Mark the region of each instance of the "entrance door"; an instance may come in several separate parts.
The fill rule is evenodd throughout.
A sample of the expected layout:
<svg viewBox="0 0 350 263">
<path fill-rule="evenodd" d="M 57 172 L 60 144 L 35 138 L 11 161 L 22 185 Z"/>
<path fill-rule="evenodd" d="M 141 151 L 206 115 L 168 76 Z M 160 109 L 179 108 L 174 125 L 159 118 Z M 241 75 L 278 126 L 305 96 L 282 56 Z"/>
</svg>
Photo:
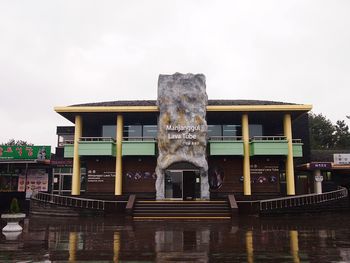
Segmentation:
<svg viewBox="0 0 350 263">
<path fill-rule="evenodd" d="M 170 199 L 174 199 L 193 200 L 200 197 L 200 176 L 198 170 L 166 170 L 165 175 L 165 198 Z"/>
<path fill-rule="evenodd" d="M 186 200 L 192 200 L 196 198 L 196 175 L 195 171 L 183 171 L 183 199 Z"/>
<path fill-rule="evenodd" d="M 183 186 L 182 171 L 167 170 L 165 173 L 165 198 L 174 199 L 182 199 L 183 195 Z"/>
<path fill-rule="evenodd" d="M 53 183 L 53 193 L 56 194 L 67 194 L 71 192 L 72 176 L 71 174 L 54 174 Z"/>
</svg>

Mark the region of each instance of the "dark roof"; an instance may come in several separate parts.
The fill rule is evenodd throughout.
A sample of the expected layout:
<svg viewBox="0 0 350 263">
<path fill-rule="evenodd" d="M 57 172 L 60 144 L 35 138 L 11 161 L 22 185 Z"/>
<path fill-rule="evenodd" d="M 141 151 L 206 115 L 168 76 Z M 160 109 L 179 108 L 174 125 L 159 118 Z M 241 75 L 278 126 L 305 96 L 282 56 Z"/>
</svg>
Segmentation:
<svg viewBox="0 0 350 263">
<path fill-rule="evenodd" d="M 156 106 L 156 100 L 123 100 L 119 101 L 113 101 L 101 102 L 89 103 L 70 105 L 73 106 L 77 107 L 94 106 Z M 225 105 L 223 106 L 230 105 L 295 105 L 297 104 L 291 103 L 279 102 L 273 101 L 251 100 L 208 100 L 208 105 Z"/>
</svg>

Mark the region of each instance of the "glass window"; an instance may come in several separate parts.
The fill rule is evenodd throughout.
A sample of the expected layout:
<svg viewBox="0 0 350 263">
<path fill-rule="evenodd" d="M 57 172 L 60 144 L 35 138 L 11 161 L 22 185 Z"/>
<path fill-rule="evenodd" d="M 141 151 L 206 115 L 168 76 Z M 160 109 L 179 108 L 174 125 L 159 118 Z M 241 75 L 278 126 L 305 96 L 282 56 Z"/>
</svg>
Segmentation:
<svg viewBox="0 0 350 263">
<path fill-rule="evenodd" d="M 11 175 L 0 175 L 0 191 L 11 191 L 12 189 Z"/>
<path fill-rule="evenodd" d="M 125 126 L 124 127 L 124 135 L 126 138 L 126 140 L 140 140 L 142 136 L 142 126 L 140 125 L 127 125 Z"/>
<path fill-rule="evenodd" d="M 223 134 L 224 140 L 226 136 L 227 138 L 225 139 L 232 139 L 232 137 L 237 136 L 239 136 L 241 133 L 241 126 L 239 125 L 223 125 Z"/>
<path fill-rule="evenodd" d="M 263 129 L 262 125 L 258 124 L 249 124 L 249 137 L 252 138 L 256 136 L 263 136 Z"/>
<path fill-rule="evenodd" d="M 102 128 L 102 137 L 113 138 L 115 139 L 116 137 L 116 125 L 103 125 Z"/>
<path fill-rule="evenodd" d="M 58 147 L 63 147 L 66 143 L 66 141 L 73 141 L 74 139 L 74 135 L 70 134 L 71 135 L 65 134 L 67 135 L 59 135 L 58 138 Z"/>
<path fill-rule="evenodd" d="M 222 129 L 221 125 L 208 125 L 208 137 L 213 140 L 221 140 L 222 134 Z"/>
<path fill-rule="evenodd" d="M 152 140 L 152 139 L 157 137 L 157 125 L 144 125 L 143 128 L 143 140 Z"/>
</svg>

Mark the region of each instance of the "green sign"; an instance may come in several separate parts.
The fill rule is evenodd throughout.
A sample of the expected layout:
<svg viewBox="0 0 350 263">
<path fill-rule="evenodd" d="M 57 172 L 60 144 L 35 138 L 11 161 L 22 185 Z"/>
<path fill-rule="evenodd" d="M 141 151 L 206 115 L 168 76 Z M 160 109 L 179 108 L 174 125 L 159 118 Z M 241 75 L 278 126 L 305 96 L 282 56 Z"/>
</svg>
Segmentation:
<svg viewBox="0 0 350 263">
<path fill-rule="evenodd" d="M 8 159 L 9 160 L 13 159 L 18 160 L 49 160 L 51 156 L 51 146 L 10 146 L 0 145 L 0 160 Z"/>
</svg>

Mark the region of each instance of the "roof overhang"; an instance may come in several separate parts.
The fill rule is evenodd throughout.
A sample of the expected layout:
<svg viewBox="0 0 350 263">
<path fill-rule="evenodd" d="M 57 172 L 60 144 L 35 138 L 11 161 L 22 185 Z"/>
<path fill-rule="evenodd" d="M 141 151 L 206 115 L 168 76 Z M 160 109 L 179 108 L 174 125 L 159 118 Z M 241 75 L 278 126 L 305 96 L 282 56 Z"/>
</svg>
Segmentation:
<svg viewBox="0 0 350 263">
<path fill-rule="evenodd" d="M 61 115 L 74 123 L 74 115 L 82 113 L 129 113 L 131 112 L 136 113 L 159 112 L 159 106 L 70 106 L 66 107 L 55 107 L 54 110 Z M 207 105 L 207 112 L 273 112 L 295 112 L 302 113 L 310 111 L 312 109 L 312 105 L 306 104 L 284 104 L 280 105 Z"/>
</svg>

